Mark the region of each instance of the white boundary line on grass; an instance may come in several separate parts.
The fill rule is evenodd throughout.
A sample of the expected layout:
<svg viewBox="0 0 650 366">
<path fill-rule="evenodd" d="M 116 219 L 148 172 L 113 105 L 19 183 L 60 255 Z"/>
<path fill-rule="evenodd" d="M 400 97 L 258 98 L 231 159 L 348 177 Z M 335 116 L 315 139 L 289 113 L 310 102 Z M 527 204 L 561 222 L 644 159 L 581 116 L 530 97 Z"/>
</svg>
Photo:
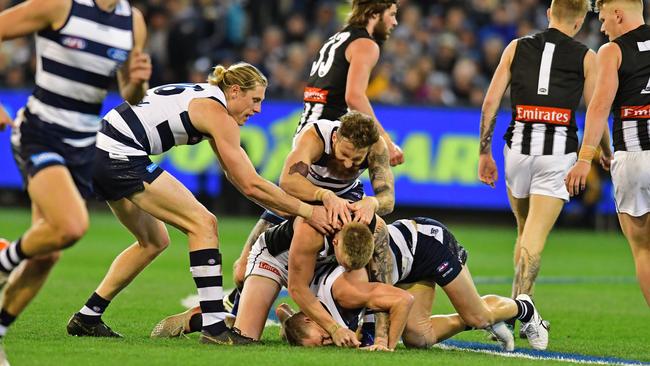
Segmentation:
<svg viewBox="0 0 650 366">
<path fill-rule="evenodd" d="M 495 356 L 536 360 L 547 360 L 585 364 L 608 365 L 621 365 L 625 366 L 638 365 L 650 365 L 650 363 L 634 360 L 629 360 L 611 357 L 602 357 L 587 355 L 565 353 L 559 352 L 539 351 L 528 349 L 519 349 L 512 352 L 506 352 L 498 350 L 498 346 L 474 342 L 469 342 L 452 340 L 448 340 L 444 342 L 436 345 L 435 347 L 446 350 L 470 351 L 470 352 L 487 354 Z"/>
</svg>

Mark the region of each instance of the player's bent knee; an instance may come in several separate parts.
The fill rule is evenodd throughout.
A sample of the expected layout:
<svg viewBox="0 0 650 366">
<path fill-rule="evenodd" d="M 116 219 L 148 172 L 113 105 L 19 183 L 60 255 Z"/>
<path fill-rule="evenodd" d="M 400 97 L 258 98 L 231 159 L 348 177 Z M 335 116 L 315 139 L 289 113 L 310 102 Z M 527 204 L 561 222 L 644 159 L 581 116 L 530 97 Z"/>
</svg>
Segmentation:
<svg viewBox="0 0 650 366">
<path fill-rule="evenodd" d="M 408 348 L 423 349 L 427 349 L 431 347 L 437 343 L 437 340 L 435 336 L 428 336 L 420 334 L 414 332 L 404 331 L 402 336 L 403 344 Z"/>
<path fill-rule="evenodd" d="M 88 222 L 85 220 L 81 220 L 77 222 L 69 221 L 59 226 L 56 230 L 55 239 L 55 243 L 56 247 L 60 249 L 64 249 L 69 247 L 73 245 L 84 236 L 88 228 Z"/>
<path fill-rule="evenodd" d="M 189 230 L 198 234 L 206 236 L 217 236 L 218 222 L 216 216 L 211 213 L 206 209 L 203 209 L 196 214 L 193 218 L 193 222 L 194 228 Z"/>
</svg>

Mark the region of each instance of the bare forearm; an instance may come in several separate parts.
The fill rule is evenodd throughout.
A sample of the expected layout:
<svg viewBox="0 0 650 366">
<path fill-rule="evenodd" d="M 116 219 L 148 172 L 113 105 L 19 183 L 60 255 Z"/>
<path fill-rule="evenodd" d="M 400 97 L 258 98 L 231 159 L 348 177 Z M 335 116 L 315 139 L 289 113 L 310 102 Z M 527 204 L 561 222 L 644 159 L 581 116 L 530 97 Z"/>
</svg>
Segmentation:
<svg viewBox="0 0 650 366">
<path fill-rule="evenodd" d="M 378 202 L 378 206 L 376 212 L 377 215 L 382 216 L 387 215 L 393 212 L 395 202 L 394 195 L 392 188 L 390 191 L 386 190 L 375 196 Z"/>
<path fill-rule="evenodd" d="M 307 316 L 318 324 L 324 329 L 328 331 L 337 325 L 336 321 L 332 318 L 315 296 L 312 294 L 307 286 L 290 286 L 289 293 L 298 306 Z"/>
<path fill-rule="evenodd" d="M 583 141 L 583 145 L 597 146 L 602 140 L 607 124 L 607 118 L 609 113 L 609 109 L 596 105 L 592 102 L 587 112 L 585 127 L 585 131 Z"/>
<path fill-rule="evenodd" d="M 483 108 L 481 113 L 480 134 L 480 143 L 479 154 L 491 154 L 492 141 L 494 129 L 496 124 L 496 112 L 498 105 L 496 107 L 489 103 L 486 103 Z"/>
<path fill-rule="evenodd" d="M 134 105 L 139 103 L 144 97 L 148 88 L 148 82 L 134 84 L 133 83 L 129 83 L 123 87 L 121 94 L 122 96 L 129 104 Z"/>
<path fill-rule="evenodd" d="M 310 218 L 310 212 L 305 211 L 313 207 L 304 203 L 298 199 L 288 194 L 284 191 L 270 182 L 260 177 L 257 182 L 245 187 L 243 191 L 245 195 L 265 207 L 277 212 L 306 218 Z"/>
<path fill-rule="evenodd" d="M 371 281 L 380 282 L 388 284 L 392 284 L 392 259 L 388 240 L 388 230 L 383 220 L 378 220 L 374 235 L 375 251 L 374 249 L 373 257 L 368 266 L 369 270 L 369 277 Z M 377 312 L 375 315 L 376 320 L 375 331 L 375 344 L 379 344 L 383 341 L 387 342 L 388 338 L 389 322 L 387 312 Z"/>
<path fill-rule="evenodd" d="M 394 177 L 390 168 L 389 161 L 389 154 L 384 142 L 380 141 L 373 147 L 373 151 L 369 155 L 368 159 L 369 165 L 369 174 L 374 193 L 378 203 L 376 213 L 381 216 L 391 213 L 393 211 L 395 202 L 394 191 Z"/>
<path fill-rule="evenodd" d="M 390 312 L 389 329 L 388 346 L 390 349 L 394 349 L 399 341 L 404 330 L 408 317 L 409 312 L 412 306 L 412 302 L 408 302 L 400 301 L 397 305 L 392 308 Z"/>
<path fill-rule="evenodd" d="M 603 133 L 600 143 L 601 150 L 604 154 L 608 156 L 612 154 L 610 144 L 610 139 L 609 128 L 605 127 Z"/>
</svg>

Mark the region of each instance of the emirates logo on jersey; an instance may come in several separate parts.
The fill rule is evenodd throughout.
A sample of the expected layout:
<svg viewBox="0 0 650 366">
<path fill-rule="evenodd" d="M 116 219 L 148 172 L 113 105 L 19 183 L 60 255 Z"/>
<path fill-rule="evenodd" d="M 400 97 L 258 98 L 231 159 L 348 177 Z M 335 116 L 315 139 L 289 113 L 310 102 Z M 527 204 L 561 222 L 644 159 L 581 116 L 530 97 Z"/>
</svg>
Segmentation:
<svg viewBox="0 0 650 366">
<path fill-rule="evenodd" d="M 324 90 L 320 88 L 310 87 L 306 87 L 304 91 L 304 102 L 312 102 L 326 104 L 327 102 L 327 96 L 329 92 L 328 90 Z"/>
<path fill-rule="evenodd" d="M 538 122 L 568 126 L 571 121 L 571 110 L 569 109 L 552 107 L 524 105 L 516 105 L 516 120 L 523 122 Z"/>
<path fill-rule="evenodd" d="M 645 105 L 641 106 L 621 106 L 621 118 L 629 118 L 646 119 L 650 119 L 650 105 Z"/>
<path fill-rule="evenodd" d="M 260 262 L 259 264 L 259 268 L 269 271 L 279 276 L 281 276 L 281 275 L 278 269 L 265 262 Z"/>
</svg>

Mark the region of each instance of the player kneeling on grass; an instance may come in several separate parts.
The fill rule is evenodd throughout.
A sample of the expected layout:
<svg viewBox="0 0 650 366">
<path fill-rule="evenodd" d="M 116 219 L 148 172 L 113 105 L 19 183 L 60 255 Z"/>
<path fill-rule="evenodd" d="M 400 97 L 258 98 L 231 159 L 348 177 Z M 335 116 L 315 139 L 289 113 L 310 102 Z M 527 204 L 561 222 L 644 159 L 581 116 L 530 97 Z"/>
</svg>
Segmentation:
<svg viewBox="0 0 650 366">
<path fill-rule="evenodd" d="M 209 140 L 227 177 L 246 197 L 271 209 L 306 218 L 324 232 L 330 228 L 324 208 L 311 206 L 300 201 L 258 175 L 240 144 L 240 127 L 254 114 L 259 113 L 267 84 L 266 78 L 252 65 L 241 63 L 225 68 L 217 65 L 207 84 L 173 84 L 151 89 L 138 105 L 122 104 L 108 113 L 104 119 L 102 129 L 98 135 L 93 177 L 96 190 L 108 203 L 114 213 L 127 229 L 135 236 L 137 241 L 116 258 L 102 282 L 83 307 L 70 318 L 67 328 L 69 334 L 79 336 L 120 337 L 101 321 L 101 317 L 112 299 L 168 246 L 170 240 L 165 223 L 175 226 L 188 236 L 190 269 L 198 291 L 203 316 L 200 342 L 212 344 L 246 344 L 252 341 L 232 331 L 224 323 L 226 314 L 222 301 L 221 255 L 218 248 L 217 220 L 181 183 L 150 160 L 148 156 L 160 154 L 177 145 L 195 144 L 205 138 Z"/>
<path fill-rule="evenodd" d="M 521 295 L 515 300 L 495 295 L 479 296 L 468 269 L 464 265 L 468 254 L 444 225 L 431 218 L 419 218 L 399 220 L 389 225 L 390 243 L 394 259 L 393 268 L 397 286 L 408 291 L 415 299 L 402 338 L 406 347 L 427 348 L 464 330 L 473 329 L 485 329 L 493 334 L 506 351 L 514 350 L 514 337 L 503 321 L 516 318 L 521 320 L 529 342 L 533 348 L 540 350 L 546 349 L 548 342 L 548 333 L 541 323 L 542 319 L 527 295 Z M 345 324 L 355 324 L 359 322 L 364 299 L 354 288 L 359 285 L 350 281 L 360 281 L 362 277 L 340 276 L 340 271 L 332 270 L 325 284 L 319 284 L 322 288 L 312 289 L 331 314 L 357 315 Z M 286 328 L 286 337 L 291 344 L 312 346 L 330 344 L 331 340 L 324 329 L 300 312 L 294 315 L 288 306 L 284 305 L 275 310 Z M 437 284 L 442 287 L 459 314 L 430 316 Z"/>
<path fill-rule="evenodd" d="M 263 331 L 267 315 L 282 286 L 288 286 L 288 271 L 289 251 L 293 236 L 294 225 L 300 225 L 292 220 L 288 220 L 279 225 L 269 229 L 258 237 L 249 254 L 244 285 L 235 324 L 236 331 L 258 341 Z M 367 265 L 373 253 L 374 245 L 373 233 L 367 225 L 351 221 L 333 236 L 323 238 L 321 244 L 323 249 L 316 259 L 318 268 L 325 264 L 338 263 L 351 270 L 357 270 Z M 198 331 L 201 326 L 200 308 L 196 307 L 180 314 L 170 316 L 159 323 L 152 332 L 152 337 L 176 337 L 183 333 Z M 398 339 L 404 324 L 393 318 L 388 332 Z M 331 334 L 347 331 L 348 327 L 340 327 L 336 321 Z M 377 217 L 370 225 L 376 228 L 375 220 L 379 220 L 386 231 L 385 224 Z M 405 297 L 411 296 L 404 292 Z"/>
<path fill-rule="evenodd" d="M 479 296 L 468 269 L 464 265 L 468 254 L 443 224 L 428 218 L 416 218 L 408 220 L 400 220 L 388 225 L 395 285 L 407 290 L 415 299 L 403 336 L 404 343 L 409 347 L 425 348 L 467 329 L 475 328 L 488 330 L 499 340 L 505 350 L 514 350 L 514 340 L 512 334 L 501 321 L 516 318 L 522 320 L 530 345 L 536 349 L 546 349 L 548 342 L 548 333 L 541 324 L 541 318 L 530 298 L 523 294 L 516 300 L 494 295 Z M 263 328 L 266 315 L 283 281 L 280 275 L 284 273 L 288 259 L 286 253 L 275 251 L 279 244 L 288 240 L 286 224 L 269 230 L 259 238 L 252 249 L 237 324 L 243 333 L 258 339 Z M 339 319 L 348 318 L 337 314 L 347 304 L 373 300 L 360 293 L 348 281 L 358 281 L 364 277 L 356 276 L 330 276 L 329 285 L 332 291 L 319 289 L 319 275 L 323 272 L 319 265 L 309 288 L 338 324 L 353 325 L 359 320 L 343 322 Z M 153 336 L 177 336 L 179 332 L 199 329 L 195 326 L 190 328 L 191 310 L 185 313 L 167 318 L 160 323 L 158 331 L 154 330 Z M 436 283 L 442 287 L 459 313 L 445 316 L 431 316 Z M 307 326 L 315 326 L 317 330 L 308 332 L 321 334 L 321 344 L 330 344 L 332 340 L 332 330 L 325 330 L 309 319 Z M 177 328 L 176 334 L 159 332 L 164 328 Z M 258 285 L 247 287 L 249 280 Z M 358 317 L 360 313 L 358 308 L 354 313 Z M 341 238 L 339 233 L 334 238 Z M 277 234 L 284 231 L 284 235 Z"/>
</svg>

